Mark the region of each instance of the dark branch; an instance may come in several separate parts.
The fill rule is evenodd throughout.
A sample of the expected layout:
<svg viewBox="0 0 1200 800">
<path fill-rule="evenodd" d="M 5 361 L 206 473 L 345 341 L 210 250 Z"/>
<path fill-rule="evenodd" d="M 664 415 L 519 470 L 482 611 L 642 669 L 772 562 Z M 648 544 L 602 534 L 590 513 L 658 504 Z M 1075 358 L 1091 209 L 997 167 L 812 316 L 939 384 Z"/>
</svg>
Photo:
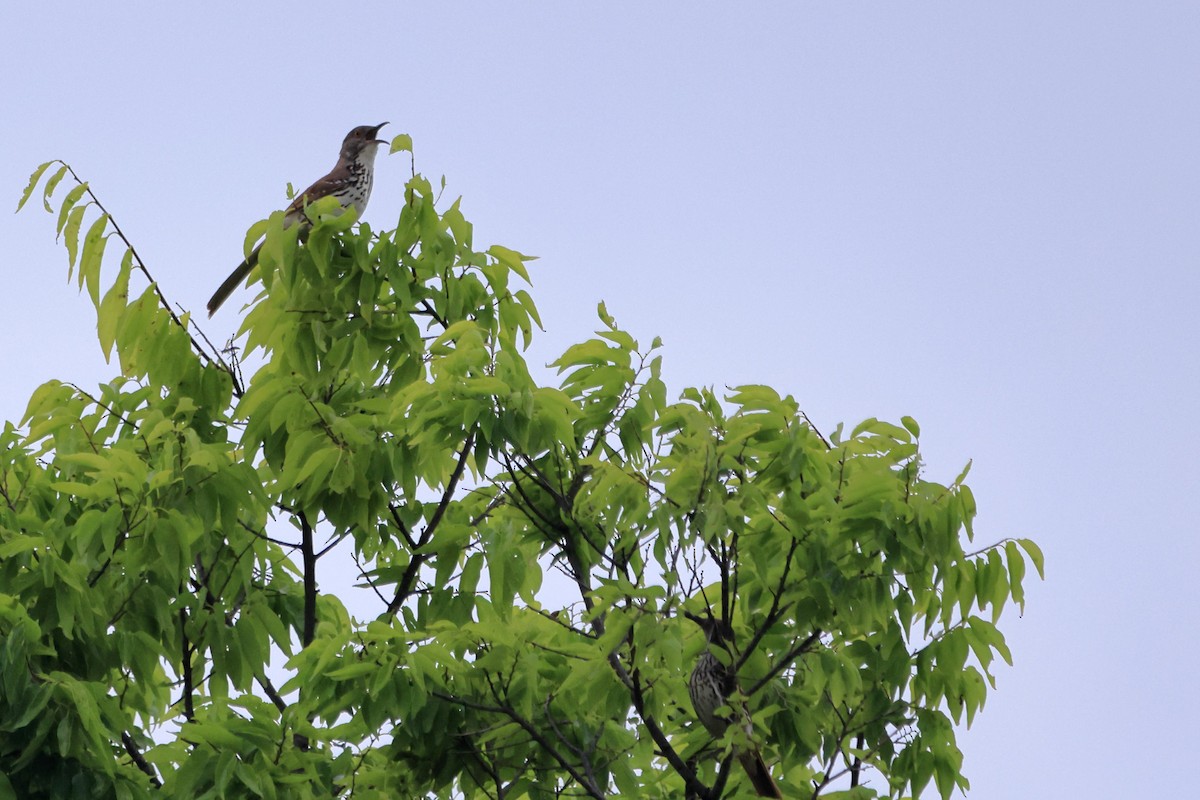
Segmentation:
<svg viewBox="0 0 1200 800">
<path fill-rule="evenodd" d="M 194 721 L 195 714 L 193 693 L 194 688 L 192 665 L 192 647 L 186 632 L 188 616 L 185 608 L 181 608 L 179 612 L 180 626 L 182 674 L 183 681 L 182 692 L 182 698 L 184 702 L 184 715 L 187 722 Z"/>
<path fill-rule="evenodd" d="M 315 639 L 317 592 L 316 567 L 317 558 L 314 548 L 313 531 L 305 513 L 301 511 L 297 515 L 301 525 L 302 537 L 301 549 L 302 553 L 304 598 L 302 647 L 307 647 Z"/>
<path fill-rule="evenodd" d="M 128 753 L 136 766 L 144 773 L 149 776 L 152 785 L 156 788 L 161 788 L 162 784 L 157 775 L 152 765 L 148 763 L 137 746 L 132 737 L 129 733 L 123 731 L 121 735 L 121 740 L 127 753 Z"/>
</svg>

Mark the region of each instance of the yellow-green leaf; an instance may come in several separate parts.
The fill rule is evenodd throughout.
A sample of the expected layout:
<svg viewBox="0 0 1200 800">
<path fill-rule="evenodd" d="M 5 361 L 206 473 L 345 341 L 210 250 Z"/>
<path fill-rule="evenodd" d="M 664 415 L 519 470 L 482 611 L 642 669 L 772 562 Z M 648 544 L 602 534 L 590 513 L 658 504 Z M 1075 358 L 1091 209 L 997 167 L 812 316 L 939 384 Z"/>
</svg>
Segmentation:
<svg viewBox="0 0 1200 800">
<path fill-rule="evenodd" d="M 16 210 L 19 212 L 31 196 L 35 187 L 42 176 L 49 167 L 58 161 L 47 161 L 38 166 L 31 175 L 30 180 L 20 199 Z"/>
<path fill-rule="evenodd" d="M 68 280 L 70 280 L 78 256 L 79 236 L 81 225 L 88 204 L 72 208 L 69 214 L 63 232 L 69 259 L 69 265 Z"/>
<path fill-rule="evenodd" d="M 392 139 L 390 147 L 389 154 L 402 151 L 412 152 L 413 143 L 411 135 L 407 134 L 399 134 Z"/>
<path fill-rule="evenodd" d="M 133 252 L 130 248 L 123 257 L 116 280 L 105 296 L 98 309 L 97 320 L 97 327 L 102 351 L 106 360 L 109 361 L 119 322 L 128 302 L 128 284 L 132 266 Z"/>
<path fill-rule="evenodd" d="M 68 171 L 68 166 L 64 163 L 51 177 L 47 182 L 43 191 L 43 203 L 45 210 L 50 214 L 53 210 L 49 201 L 50 197 Z"/>
<path fill-rule="evenodd" d="M 64 199 L 60 210 L 56 225 L 56 233 L 61 234 L 67 219 L 69 213 L 82 196 L 87 191 L 88 187 L 87 183 L 80 183 L 68 192 Z"/>
<path fill-rule="evenodd" d="M 107 238 L 103 235 L 108 221 L 108 214 L 101 214 L 91 225 L 84 239 L 78 282 L 81 289 L 86 284 L 94 305 L 99 305 L 99 273 Z"/>
</svg>

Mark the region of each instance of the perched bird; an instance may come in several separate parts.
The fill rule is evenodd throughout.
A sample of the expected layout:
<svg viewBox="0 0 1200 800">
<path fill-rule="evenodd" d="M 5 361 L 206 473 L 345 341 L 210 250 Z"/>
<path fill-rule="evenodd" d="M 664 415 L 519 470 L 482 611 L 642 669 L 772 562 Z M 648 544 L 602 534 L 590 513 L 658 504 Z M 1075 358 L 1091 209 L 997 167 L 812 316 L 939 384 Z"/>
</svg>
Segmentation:
<svg viewBox="0 0 1200 800">
<path fill-rule="evenodd" d="M 304 207 L 327 196 L 334 196 L 344 208 L 353 208 L 360 216 L 367 204 L 372 189 L 374 164 L 378 146 L 387 142 L 376 137 L 386 122 L 373 126 L 366 125 L 356 127 L 348 133 L 343 142 L 336 165 L 329 173 L 315 182 L 295 198 L 285 211 L 284 225 L 307 224 Z M 216 291 L 206 305 L 210 318 L 230 295 L 245 279 L 258 261 L 261 243 L 235 269 Z"/>
<path fill-rule="evenodd" d="M 732 627 L 725 621 L 708 615 L 700 616 L 685 611 L 685 616 L 697 624 L 706 634 L 707 646 L 698 658 L 689 678 L 688 690 L 692 704 L 700 721 L 715 739 L 723 736 L 731 721 L 731 700 L 738 691 L 736 676 L 732 668 L 717 658 L 712 652 L 714 648 L 722 650 L 727 656 L 726 661 L 731 665 L 734 654 L 731 649 L 734 639 Z M 747 773 L 758 797 L 782 798 L 759 751 L 753 749 L 735 751 L 735 755 Z M 744 725 L 748 735 L 752 728 L 751 721 L 743 709 Z"/>
</svg>

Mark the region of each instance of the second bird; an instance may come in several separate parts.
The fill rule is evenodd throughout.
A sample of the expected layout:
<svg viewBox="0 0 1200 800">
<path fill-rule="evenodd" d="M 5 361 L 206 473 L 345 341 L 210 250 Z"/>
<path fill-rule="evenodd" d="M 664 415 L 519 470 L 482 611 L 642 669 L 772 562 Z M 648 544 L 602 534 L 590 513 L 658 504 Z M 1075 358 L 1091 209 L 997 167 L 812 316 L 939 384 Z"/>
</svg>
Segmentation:
<svg viewBox="0 0 1200 800">
<path fill-rule="evenodd" d="M 329 173 L 315 182 L 295 198 L 285 211 L 284 226 L 307 222 L 304 210 L 305 206 L 328 196 L 335 197 L 344 208 L 353 208 L 360 216 L 365 209 L 372 189 L 374 165 L 378 147 L 386 141 L 375 138 L 386 122 L 373 126 L 366 125 L 356 127 L 348 133 L 343 142 L 336 165 Z M 258 261 L 259 244 L 218 288 L 207 304 L 208 316 L 212 316 L 238 286 L 244 281 Z"/>
</svg>

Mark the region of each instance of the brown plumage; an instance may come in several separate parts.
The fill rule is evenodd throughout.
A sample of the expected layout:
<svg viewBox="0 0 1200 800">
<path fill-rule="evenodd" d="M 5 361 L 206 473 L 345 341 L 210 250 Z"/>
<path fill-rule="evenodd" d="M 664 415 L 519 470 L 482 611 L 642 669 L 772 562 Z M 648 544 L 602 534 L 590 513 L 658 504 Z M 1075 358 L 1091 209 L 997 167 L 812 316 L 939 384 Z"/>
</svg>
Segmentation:
<svg viewBox="0 0 1200 800">
<path fill-rule="evenodd" d="M 305 206 L 327 196 L 336 197 L 343 208 L 353 208 L 360 215 L 365 209 L 372 189 L 374 163 L 378 145 L 387 143 L 375 137 L 386 122 L 373 126 L 359 126 L 350 131 L 344 139 L 336 165 L 332 170 L 295 197 L 285 211 L 284 226 L 308 223 L 304 213 Z M 235 269 L 217 290 L 207 304 L 208 316 L 212 316 L 231 294 L 245 279 L 258 261 L 260 244 Z"/>
<path fill-rule="evenodd" d="M 702 628 L 706 634 L 707 646 L 698 658 L 689 678 L 689 695 L 699 720 L 714 738 L 722 737 L 730 724 L 730 699 L 738 692 L 736 676 L 730 667 L 725 665 L 712 652 L 712 648 L 719 648 L 732 657 L 733 631 L 727 622 L 708 616 L 703 617 L 685 612 L 686 616 Z M 735 751 L 735 755 L 747 773 L 757 795 L 763 797 L 782 798 L 759 751 L 754 749 Z M 751 734 L 752 726 L 750 720 L 743 710 L 744 723 L 747 734 Z"/>
</svg>

